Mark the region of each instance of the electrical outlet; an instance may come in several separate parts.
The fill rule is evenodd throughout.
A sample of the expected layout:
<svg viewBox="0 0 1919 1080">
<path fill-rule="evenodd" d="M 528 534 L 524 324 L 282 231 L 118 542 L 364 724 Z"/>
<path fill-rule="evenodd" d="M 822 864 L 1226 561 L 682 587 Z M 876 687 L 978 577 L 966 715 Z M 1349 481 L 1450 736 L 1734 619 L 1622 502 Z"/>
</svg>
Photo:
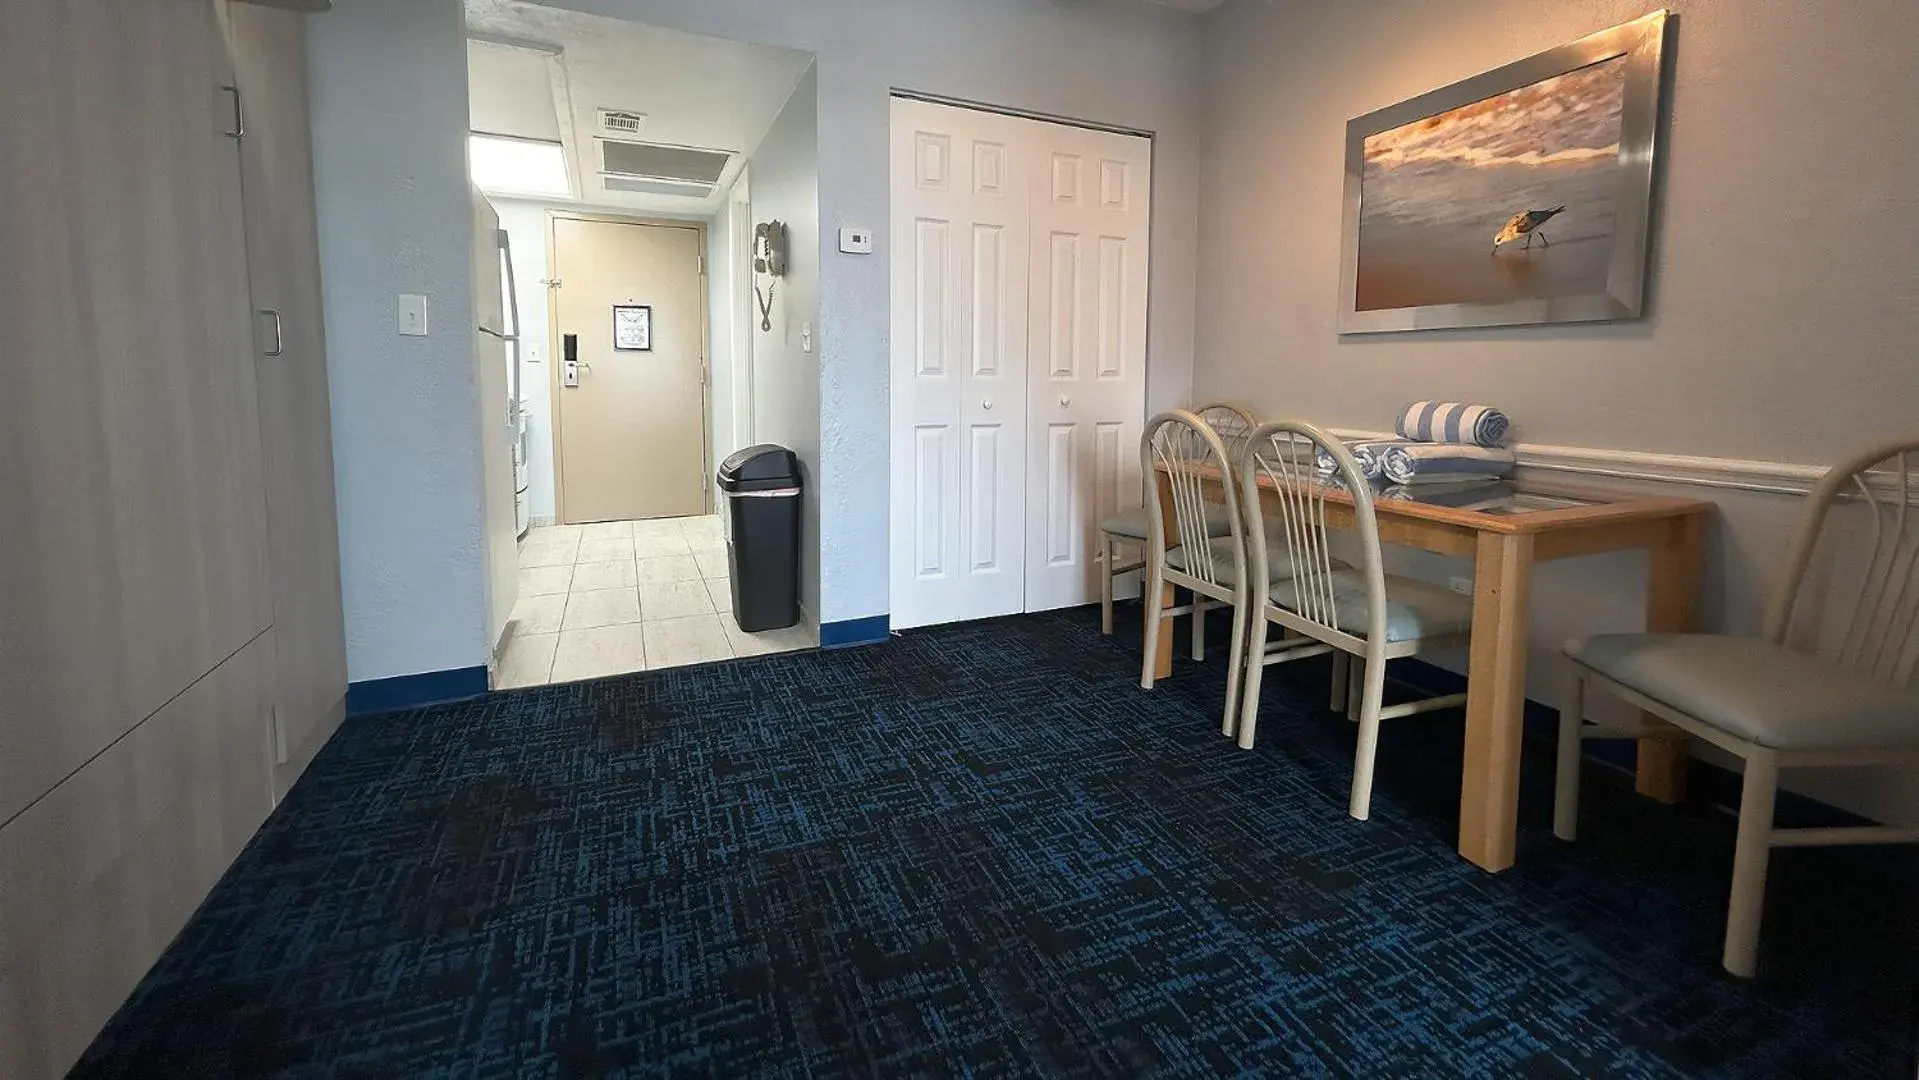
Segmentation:
<svg viewBox="0 0 1919 1080">
<path fill-rule="evenodd" d="M 1472 579 L 1464 577 L 1450 577 L 1449 582 L 1449 588 L 1456 593 L 1471 596 L 1474 590 L 1474 584 Z"/>
</svg>

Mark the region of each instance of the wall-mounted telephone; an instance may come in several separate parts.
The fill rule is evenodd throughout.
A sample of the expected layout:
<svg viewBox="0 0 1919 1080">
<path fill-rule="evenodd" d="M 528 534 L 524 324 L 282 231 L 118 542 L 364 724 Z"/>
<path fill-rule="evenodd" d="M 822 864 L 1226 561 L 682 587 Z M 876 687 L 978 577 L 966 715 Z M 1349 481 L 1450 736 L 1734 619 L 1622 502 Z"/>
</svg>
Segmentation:
<svg viewBox="0 0 1919 1080">
<path fill-rule="evenodd" d="M 787 263 L 787 227 L 782 221 L 775 220 L 755 225 L 754 250 L 754 266 L 757 273 L 777 278 L 785 275 Z"/>
<path fill-rule="evenodd" d="M 755 274 L 769 276 L 765 294 L 761 293 L 756 277 L 754 289 L 761 316 L 761 331 L 772 332 L 771 311 L 777 280 L 785 275 L 787 267 L 787 226 L 778 219 L 755 225 L 753 249 Z"/>
</svg>

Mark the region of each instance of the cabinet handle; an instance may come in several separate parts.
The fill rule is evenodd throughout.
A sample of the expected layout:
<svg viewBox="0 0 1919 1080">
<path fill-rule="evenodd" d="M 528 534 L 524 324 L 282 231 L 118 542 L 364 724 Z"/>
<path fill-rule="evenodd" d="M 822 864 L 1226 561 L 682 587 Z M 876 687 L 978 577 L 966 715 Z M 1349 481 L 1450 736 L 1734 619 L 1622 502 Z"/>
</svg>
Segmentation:
<svg viewBox="0 0 1919 1080">
<path fill-rule="evenodd" d="M 246 133 L 240 89 L 235 85 L 225 85 L 221 88 L 232 96 L 233 112 L 233 129 L 224 133 L 228 138 L 243 139 Z"/>
<path fill-rule="evenodd" d="M 983 399 L 981 404 L 982 410 L 990 411 L 993 407 L 993 401 L 990 399 Z"/>
<path fill-rule="evenodd" d="M 265 351 L 264 355 L 269 358 L 276 358 L 283 355 L 284 349 L 283 320 L 279 311 L 272 309 L 262 309 L 260 313 L 272 319 L 273 335 L 273 344 L 271 348 Z"/>
<path fill-rule="evenodd" d="M 1070 406 L 1071 402 L 1070 397 L 1062 395 L 1058 399 L 1058 403 L 1061 408 L 1066 408 Z"/>
</svg>

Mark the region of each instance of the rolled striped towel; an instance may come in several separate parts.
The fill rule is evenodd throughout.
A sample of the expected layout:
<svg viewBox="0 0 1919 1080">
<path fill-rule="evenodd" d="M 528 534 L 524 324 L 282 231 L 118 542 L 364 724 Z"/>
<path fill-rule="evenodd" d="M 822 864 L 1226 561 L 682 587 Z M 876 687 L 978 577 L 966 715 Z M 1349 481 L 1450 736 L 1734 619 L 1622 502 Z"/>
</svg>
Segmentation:
<svg viewBox="0 0 1919 1080">
<path fill-rule="evenodd" d="M 1419 401 L 1404 407 L 1396 423 L 1396 431 L 1404 438 L 1425 442 L 1461 443 L 1487 447 L 1503 447 L 1511 424 L 1505 414 L 1490 406 L 1445 402 Z"/>
<path fill-rule="evenodd" d="M 1514 468 L 1515 458 L 1512 451 L 1455 443 L 1415 442 L 1388 447 L 1382 455 L 1382 477 L 1392 484 L 1417 484 L 1503 477 Z"/>
<path fill-rule="evenodd" d="M 1472 510 L 1497 507 L 1508 500 L 1509 487 L 1495 480 L 1475 479 L 1470 481 L 1432 483 L 1420 485 L 1395 485 L 1384 488 L 1377 493 L 1376 498 L 1385 501 L 1406 501 L 1455 509 Z"/>
<path fill-rule="evenodd" d="M 1369 479 L 1378 479 L 1381 475 L 1383 453 L 1390 447 L 1408 444 L 1408 439 L 1389 439 L 1349 443 L 1348 447 L 1360 468 L 1362 475 Z M 1329 451 L 1322 447 L 1316 450 L 1317 467 L 1322 476 L 1330 476 L 1338 471 L 1335 459 Z"/>
</svg>

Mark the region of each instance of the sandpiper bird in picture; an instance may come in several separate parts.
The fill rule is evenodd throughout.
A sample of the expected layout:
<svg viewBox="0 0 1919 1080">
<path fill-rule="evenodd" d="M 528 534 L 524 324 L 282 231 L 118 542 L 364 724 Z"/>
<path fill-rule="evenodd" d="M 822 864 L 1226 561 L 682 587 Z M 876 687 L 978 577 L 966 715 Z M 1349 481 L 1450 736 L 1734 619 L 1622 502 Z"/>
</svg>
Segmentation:
<svg viewBox="0 0 1919 1080">
<path fill-rule="evenodd" d="M 1510 218 L 1494 238 L 1492 252 L 1496 254 L 1500 246 L 1516 241 L 1523 236 L 1526 240 L 1525 248 L 1529 249 L 1536 232 L 1543 246 L 1549 247 L 1550 243 L 1544 232 L 1537 232 L 1543 224 L 1566 209 L 1564 205 L 1547 209 L 1536 209 L 1521 211 Z"/>
</svg>

